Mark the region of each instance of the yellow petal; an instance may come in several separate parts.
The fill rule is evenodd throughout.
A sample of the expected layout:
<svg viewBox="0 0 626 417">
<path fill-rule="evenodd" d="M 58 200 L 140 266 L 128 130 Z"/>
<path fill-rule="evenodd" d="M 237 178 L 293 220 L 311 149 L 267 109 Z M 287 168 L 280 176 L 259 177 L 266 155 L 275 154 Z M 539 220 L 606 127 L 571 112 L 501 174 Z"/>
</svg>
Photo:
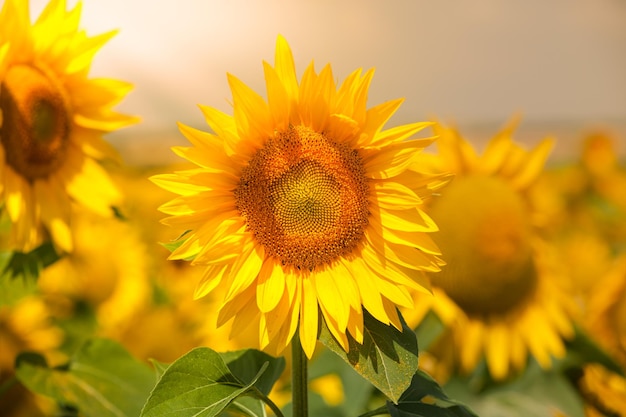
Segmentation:
<svg viewBox="0 0 626 417">
<path fill-rule="evenodd" d="M 228 82 L 233 95 L 234 113 L 234 117 L 239 137 L 244 138 L 258 147 L 262 146 L 264 140 L 269 137 L 273 132 L 270 113 L 267 105 L 261 96 L 233 75 L 228 74 Z"/>
<path fill-rule="evenodd" d="M 377 217 L 377 220 L 383 225 L 388 228 L 401 231 L 412 232 L 435 232 L 439 230 L 435 222 L 425 213 L 421 210 L 417 209 L 395 210 L 391 210 L 383 208 L 378 208 L 374 206 L 372 209 L 372 217 Z"/>
<path fill-rule="evenodd" d="M 465 323 L 463 323 L 463 330 L 458 336 L 459 342 L 457 345 L 457 350 L 460 356 L 461 367 L 466 372 L 471 372 L 475 367 L 478 362 L 483 345 L 483 325 L 480 321 L 469 320 Z"/>
<path fill-rule="evenodd" d="M 354 339 L 357 343 L 362 344 L 363 342 L 364 331 L 363 314 L 361 308 L 357 310 L 351 309 L 347 327 L 346 329 Z"/>
<path fill-rule="evenodd" d="M 285 275 L 282 266 L 277 262 L 271 259 L 267 259 L 264 263 L 259 273 L 257 284 L 257 304 L 260 311 L 264 313 L 274 310 L 283 296 L 285 289 Z"/>
<path fill-rule="evenodd" d="M 323 316 L 324 321 L 328 329 L 332 335 L 339 344 L 344 350 L 344 351 L 348 352 L 349 348 L 349 343 L 347 337 L 345 333 L 345 329 L 342 330 L 335 317 L 335 316 L 327 311 L 321 303 L 320 305 Z"/>
<path fill-rule="evenodd" d="M 62 176 L 65 183 L 68 194 L 83 206 L 102 216 L 107 217 L 112 216 L 112 206 L 120 204 L 121 200 L 121 195 L 109 177 L 105 169 L 92 159 L 74 154 L 69 156 L 70 150 L 68 148 L 68 162 L 65 167 L 58 171 Z"/>
<path fill-rule="evenodd" d="M 509 356 L 510 352 L 509 333 L 505 323 L 498 321 L 489 324 L 489 328 L 486 333 L 485 350 L 487 363 L 491 374 L 495 380 L 502 380 L 507 376 L 509 367 Z"/>
<path fill-rule="evenodd" d="M 379 206 L 386 209 L 399 210 L 414 208 L 423 203 L 422 200 L 413 190 L 401 183 L 393 181 L 383 180 L 375 180 L 371 182 L 374 191 L 372 196 L 370 198 L 376 201 Z"/>
<path fill-rule="evenodd" d="M 368 145 L 370 147 L 374 147 L 379 148 L 394 145 L 400 145 L 417 133 L 426 128 L 434 125 L 434 122 L 419 122 L 410 124 L 402 125 L 380 132 L 372 139 Z M 416 146 L 423 148 L 431 144 L 437 137 L 433 137 L 428 139 L 413 139 L 410 141 L 417 141 Z"/>
<path fill-rule="evenodd" d="M 298 84 L 292 52 L 287 42 L 283 36 L 279 35 L 276 42 L 275 61 L 275 70 L 283 84 L 285 90 L 288 96 L 292 100 L 296 100 L 298 97 Z"/>
<path fill-rule="evenodd" d="M 555 140 L 550 138 L 551 139 L 545 139 L 527 155 L 527 161 L 512 179 L 512 185 L 515 189 L 520 190 L 527 188 L 530 184 L 536 180 L 543 169 L 546 161 L 554 145 Z"/>
<path fill-rule="evenodd" d="M 257 278 L 262 266 L 265 261 L 265 255 L 263 247 L 258 245 L 254 241 L 250 241 L 242 250 L 241 254 L 236 260 L 232 266 L 228 279 L 228 291 L 225 298 L 227 301 L 230 300 L 237 294 L 248 288 Z"/>
<path fill-rule="evenodd" d="M 216 288 L 220 283 L 225 274 L 229 273 L 229 265 L 225 264 L 226 265 L 211 265 L 207 266 L 200 281 L 198 283 L 195 289 L 194 294 L 194 299 L 198 299 L 204 297 Z"/>
<path fill-rule="evenodd" d="M 364 147 L 371 146 L 376 135 L 381 131 L 383 127 L 404 101 L 403 98 L 396 99 L 381 103 L 367 110 L 365 123 L 362 128 L 362 135 L 357 143 L 357 147 Z"/>
<path fill-rule="evenodd" d="M 344 330 L 347 325 L 349 310 L 349 304 L 344 301 L 339 284 L 329 271 L 329 267 L 320 271 L 316 271 L 312 279 L 315 285 L 316 291 L 320 306 L 325 310 L 327 314 L 333 317 L 337 324 L 340 331 Z M 346 280 L 350 280 L 350 277 L 345 277 Z"/>
<path fill-rule="evenodd" d="M 363 149 L 363 161 L 369 177 L 376 179 L 387 179 L 398 175 L 407 170 L 414 162 L 420 151 L 435 139 L 415 139 L 408 141 L 392 144 L 379 149 Z"/>
<path fill-rule="evenodd" d="M 34 190 L 35 199 L 40 207 L 41 220 L 47 228 L 52 236 L 53 241 L 62 251 L 71 252 L 73 248 L 73 239 L 69 225 L 70 213 L 70 203 L 65 192 L 57 181 L 39 180 L 34 181 Z"/>
<path fill-rule="evenodd" d="M 361 258 L 355 258 L 351 264 L 355 275 L 362 277 L 355 281 L 359 289 L 363 307 L 376 319 L 386 324 L 389 324 L 389 320 L 383 304 L 380 292 L 376 287 L 374 281 L 371 277 L 370 269 Z"/>
<path fill-rule="evenodd" d="M 318 328 L 318 306 L 317 297 L 314 286 L 310 279 L 307 277 L 302 277 L 300 321 L 299 334 L 302 348 L 309 359 L 313 356 L 317 340 Z"/>
<path fill-rule="evenodd" d="M 275 69 L 270 66 L 267 62 L 263 62 L 266 84 L 269 110 L 272 117 L 274 126 L 277 131 L 282 131 L 287 129 L 289 125 L 291 105 L 289 96 L 284 86 Z"/>
</svg>

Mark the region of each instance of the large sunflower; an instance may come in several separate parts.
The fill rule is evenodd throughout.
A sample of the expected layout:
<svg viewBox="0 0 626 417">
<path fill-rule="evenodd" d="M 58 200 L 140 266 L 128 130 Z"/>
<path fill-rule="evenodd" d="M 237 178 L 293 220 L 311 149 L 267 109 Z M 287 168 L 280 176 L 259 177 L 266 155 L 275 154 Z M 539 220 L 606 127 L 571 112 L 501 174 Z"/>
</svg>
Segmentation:
<svg viewBox="0 0 626 417">
<path fill-rule="evenodd" d="M 233 318 L 233 332 L 239 332 L 252 323 L 258 324 L 260 347 L 278 353 L 287 346 L 299 325 L 299 335 L 305 353 L 310 357 L 314 352 L 321 316 L 338 342 L 347 350 L 349 333 L 359 344 L 363 339 L 363 308 L 380 321 L 401 328 L 395 305 L 412 306 L 412 299 L 407 288 L 422 289 L 428 285 L 423 271 L 439 271 L 439 251 L 427 233 L 437 230 L 435 223 L 418 208 L 424 197 L 446 181 L 443 177 L 424 176 L 408 169 L 420 151 L 434 139 L 409 139 L 431 123 L 415 123 L 382 131 L 383 126 L 403 101 L 397 98 L 366 110 L 367 94 L 374 71 L 355 70 L 337 89 L 330 64 L 317 73 L 311 63 L 298 83 L 291 50 L 284 38 L 278 36 L 274 68 L 264 62 L 267 101 L 229 73 L 228 79 L 233 96 L 234 117 L 208 107 L 200 107 L 215 135 L 180 125 L 181 131 L 194 146 L 173 148 L 177 154 L 196 164 L 199 168 L 154 177 L 155 183 L 181 196 L 162 206 L 160 211 L 172 215 L 163 221 L 188 231 L 181 246 L 172 253 L 171 259 L 195 258 L 193 263 L 207 265 L 195 295 L 201 298 L 219 285 L 228 288 L 218 316 L 218 326 Z"/>
<path fill-rule="evenodd" d="M 69 226 L 72 202 L 77 203 L 103 215 L 111 215 L 111 205 L 117 203 L 119 194 L 104 170 L 95 160 L 115 156 L 114 150 L 101 139 L 102 134 L 132 123 L 134 119 L 114 112 L 110 109 L 131 89 L 129 84 L 107 79 L 87 79 L 92 56 L 113 36 L 114 31 L 90 38 L 79 28 L 80 4 L 67 13 L 64 0 L 53 0 L 47 6 L 34 24 L 30 23 L 28 1 L 6 0 L 0 14 L 0 209 L 7 211 L 12 224 L 9 249 L 30 250 L 49 236 L 60 250 L 72 251 L 72 239 Z"/>
<path fill-rule="evenodd" d="M 482 156 L 478 156 L 472 146 L 454 130 L 441 127 L 437 155 L 427 155 L 420 163 L 429 165 L 435 171 L 452 171 L 456 177 L 440 196 L 432 200 L 428 212 L 442 230 L 433 237 L 441 248 L 447 265 L 433 280 L 434 297 L 422 297 L 417 293 L 417 306 L 410 324 L 418 325 L 423 314 L 430 309 L 437 313 L 448 329 L 436 347 L 434 352 L 453 368 L 459 367 L 462 372 L 472 372 L 484 354 L 490 372 L 495 379 L 505 378 L 512 369 L 523 369 L 529 352 L 544 368 L 550 365 L 552 356 L 560 357 L 566 352 L 562 338 L 570 337 L 573 331 L 567 299 L 556 285 L 562 274 L 553 267 L 553 251 L 540 238 L 536 224 L 543 220 L 534 209 L 528 192 L 541 171 L 552 145 L 548 138 L 528 153 L 512 141 L 513 123 L 490 141 Z"/>
</svg>

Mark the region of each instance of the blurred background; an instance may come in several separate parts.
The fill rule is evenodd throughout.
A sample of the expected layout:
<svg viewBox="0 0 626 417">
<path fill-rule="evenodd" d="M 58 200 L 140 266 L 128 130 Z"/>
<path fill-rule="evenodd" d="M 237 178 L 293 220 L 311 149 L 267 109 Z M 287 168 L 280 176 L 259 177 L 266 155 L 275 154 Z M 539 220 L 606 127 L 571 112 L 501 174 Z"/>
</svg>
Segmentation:
<svg viewBox="0 0 626 417">
<path fill-rule="evenodd" d="M 343 0 L 293 0 L 186 0 L 158 2 L 146 0 L 83 0 L 82 26 L 92 35 L 118 28 L 121 32 L 97 55 L 91 74 L 130 81 L 136 88 L 118 108 L 141 117 L 144 122 L 108 136 L 130 164 L 169 162 L 174 157 L 168 147 L 185 141 L 176 129 L 176 121 L 200 128 L 206 128 L 197 104 L 209 105 L 231 113 L 226 72 L 234 74 L 263 95 L 265 91 L 261 60 L 273 63 L 276 35 L 283 34 L 293 49 L 299 76 L 312 59 L 320 70 L 329 61 L 338 80 L 342 80 L 357 67 L 377 68 L 370 92 L 370 104 L 405 96 L 405 103 L 389 123 L 393 125 L 434 117 L 457 125 L 465 135 L 477 141 L 484 140 L 516 112 L 524 116 L 516 139 L 534 143 L 546 135 L 556 135 L 559 141 L 553 158 L 574 156 L 583 135 L 596 128 L 606 129 L 619 138 L 618 151 L 624 155 L 626 131 L 626 0 L 533 0 L 522 2 L 490 0 L 461 1 L 455 0 Z M 45 0 L 32 0 L 31 13 L 35 18 L 44 6 Z"/>
</svg>

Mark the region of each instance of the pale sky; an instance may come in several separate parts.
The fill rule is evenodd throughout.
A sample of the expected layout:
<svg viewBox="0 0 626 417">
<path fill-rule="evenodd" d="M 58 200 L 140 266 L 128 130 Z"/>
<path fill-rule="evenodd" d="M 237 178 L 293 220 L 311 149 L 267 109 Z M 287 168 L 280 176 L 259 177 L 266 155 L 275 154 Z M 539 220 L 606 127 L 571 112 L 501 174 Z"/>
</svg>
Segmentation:
<svg viewBox="0 0 626 417">
<path fill-rule="evenodd" d="M 539 0 L 517 1 L 491 0 L 262 0 L 83 0 L 82 26 L 90 35 L 117 28 L 121 32 L 96 55 L 92 74 L 133 82 L 135 89 L 118 109 L 141 116 L 144 122 L 121 133 L 142 135 L 158 132 L 175 132 L 177 120 L 202 129 L 204 122 L 196 104 L 210 105 L 231 113 L 226 73 L 231 72 L 264 96 L 262 60 L 273 63 L 276 35 L 283 34 L 292 47 L 299 75 L 313 59 L 318 70 L 330 61 L 339 82 L 356 68 L 377 68 L 368 99 L 370 105 L 403 96 L 406 100 L 390 124 L 423 120 L 431 116 L 469 126 L 501 124 L 516 112 L 522 112 L 526 126 L 553 124 L 626 126 L 626 0 Z M 45 0 L 32 0 L 31 13 L 37 15 Z"/>
</svg>

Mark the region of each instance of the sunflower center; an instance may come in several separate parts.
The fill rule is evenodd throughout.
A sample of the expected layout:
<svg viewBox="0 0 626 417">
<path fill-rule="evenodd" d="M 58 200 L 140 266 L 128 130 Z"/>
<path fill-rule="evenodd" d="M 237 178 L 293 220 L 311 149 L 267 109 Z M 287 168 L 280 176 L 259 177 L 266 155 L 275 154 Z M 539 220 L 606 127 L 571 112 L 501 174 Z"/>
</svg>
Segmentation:
<svg viewBox="0 0 626 417">
<path fill-rule="evenodd" d="M 433 282 L 440 287 L 468 314 L 495 314 L 507 312 L 526 299 L 535 288 L 536 274 L 530 243 L 530 227 L 524 202 L 517 192 L 499 178 L 475 175 L 454 180 L 433 206 L 431 214 L 441 231 L 432 236 L 438 243 L 448 265 L 433 278 Z"/>
<path fill-rule="evenodd" d="M 249 229 L 270 255 L 280 260 L 283 265 L 312 270 L 352 252 L 363 238 L 369 215 L 368 204 L 369 187 L 362 160 L 357 151 L 342 143 L 337 143 L 323 134 L 302 126 L 295 126 L 274 136 L 253 156 L 248 165 L 242 172 L 239 184 L 234 193 L 237 207 L 246 221 Z"/>
<path fill-rule="evenodd" d="M 9 68 L 0 88 L 0 104 L 2 125 L 0 129 L 0 139 L 5 150 L 7 163 L 19 174 L 29 180 L 46 177 L 62 164 L 67 146 L 70 130 L 69 112 L 60 89 L 43 72 L 31 66 L 17 65 Z"/>
</svg>

